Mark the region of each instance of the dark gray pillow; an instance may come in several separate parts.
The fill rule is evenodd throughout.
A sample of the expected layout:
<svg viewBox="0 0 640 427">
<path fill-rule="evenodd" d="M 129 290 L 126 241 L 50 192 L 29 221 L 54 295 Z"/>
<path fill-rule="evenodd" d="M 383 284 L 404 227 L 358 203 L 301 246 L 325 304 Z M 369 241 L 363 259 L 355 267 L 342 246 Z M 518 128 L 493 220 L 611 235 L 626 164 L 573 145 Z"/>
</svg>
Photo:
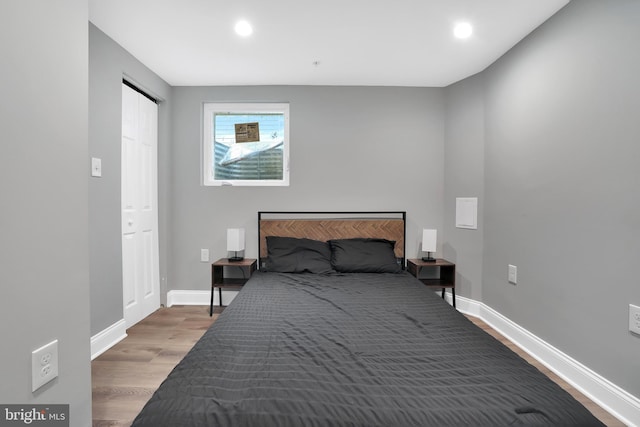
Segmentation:
<svg viewBox="0 0 640 427">
<path fill-rule="evenodd" d="M 402 271 L 394 252 L 395 241 L 390 241 L 385 239 L 363 238 L 355 238 L 353 239 L 343 239 L 331 240 L 328 242 L 331 248 L 331 263 L 334 269 L 340 272 L 347 272 L 356 273 L 360 272 L 375 273 L 398 273 Z"/>
<path fill-rule="evenodd" d="M 312 273 L 326 273 L 334 271 L 331 265 L 331 251 L 328 243 L 310 239 L 273 236 L 266 237 L 268 257 L 265 266 L 266 271 L 274 272 L 297 273 L 309 272 Z"/>
</svg>

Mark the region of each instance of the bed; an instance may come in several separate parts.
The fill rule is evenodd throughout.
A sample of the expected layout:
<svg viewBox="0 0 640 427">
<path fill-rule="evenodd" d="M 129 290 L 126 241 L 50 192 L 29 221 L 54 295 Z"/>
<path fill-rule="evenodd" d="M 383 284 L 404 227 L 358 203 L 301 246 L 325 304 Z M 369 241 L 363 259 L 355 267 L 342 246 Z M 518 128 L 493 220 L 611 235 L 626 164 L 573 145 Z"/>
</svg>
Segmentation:
<svg viewBox="0 0 640 427">
<path fill-rule="evenodd" d="M 260 267 L 223 313 L 163 382 L 134 421 L 133 426 L 491 426 L 522 425 L 591 426 L 603 425 L 567 392 L 482 330 L 404 270 L 406 213 L 350 213 L 334 219 L 334 213 L 313 214 L 321 219 L 297 218 L 265 219 L 266 214 L 291 216 L 289 214 L 259 212 L 259 239 Z"/>
</svg>

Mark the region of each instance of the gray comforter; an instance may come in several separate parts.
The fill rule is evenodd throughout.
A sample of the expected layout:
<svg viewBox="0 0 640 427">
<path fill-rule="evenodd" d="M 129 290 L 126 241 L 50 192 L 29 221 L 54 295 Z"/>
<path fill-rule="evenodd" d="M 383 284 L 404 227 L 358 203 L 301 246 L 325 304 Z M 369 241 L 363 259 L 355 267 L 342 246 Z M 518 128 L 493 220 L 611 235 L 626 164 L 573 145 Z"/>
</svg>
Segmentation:
<svg viewBox="0 0 640 427">
<path fill-rule="evenodd" d="M 325 275 L 268 273 L 256 272 L 236 298 L 158 389 L 135 420 L 134 426 L 488 426 L 527 425 L 582 426 L 603 425 L 580 404 L 547 377 L 479 328 L 408 274 L 341 274 Z"/>
</svg>

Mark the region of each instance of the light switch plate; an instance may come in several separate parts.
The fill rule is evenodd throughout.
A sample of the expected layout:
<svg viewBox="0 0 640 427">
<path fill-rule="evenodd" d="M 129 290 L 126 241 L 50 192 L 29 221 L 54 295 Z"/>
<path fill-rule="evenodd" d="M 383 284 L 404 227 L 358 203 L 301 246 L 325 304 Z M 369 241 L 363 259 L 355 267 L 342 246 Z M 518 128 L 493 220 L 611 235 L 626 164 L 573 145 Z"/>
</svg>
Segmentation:
<svg viewBox="0 0 640 427">
<path fill-rule="evenodd" d="M 517 267 L 514 265 L 509 265 L 508 268 L 508 281 L 513 284 L 517 284 Z"/>
<path fill-rule="evenodd" d="M 640 335 L 640 307 L 629 303 L 629 331 L 634 333 Z"/>
<path fill-rule="evenodd" d="M 99 158 L 91 158 L 91 176 L 94 177 L 102 177 L 101 159 Z"/>
<path fill-rule="evenodd" d="M 209 260 L 209 249 L 201 249 L 201 262 L 208 262 Z"/>
</svg>

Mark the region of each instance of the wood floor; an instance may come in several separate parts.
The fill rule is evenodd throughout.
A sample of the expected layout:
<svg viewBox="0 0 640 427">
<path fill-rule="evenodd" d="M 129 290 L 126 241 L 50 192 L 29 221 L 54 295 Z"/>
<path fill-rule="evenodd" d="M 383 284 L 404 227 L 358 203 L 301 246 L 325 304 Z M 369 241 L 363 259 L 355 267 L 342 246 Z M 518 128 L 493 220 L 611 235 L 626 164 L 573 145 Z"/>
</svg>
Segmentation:
<svg viewBox="0 0 640 427">
<path fill-rule="evenodd" d="M 92 361 L 92 396 L 93 426 L 129 426 L 156 389 L 169 373 L 217 318 L 219 314 L 214 313 L 213 317 L 209 317 L 209 306 L 174 306 L 170 308 L 162 308 L 127 330 L 128 337 Z"/>
<path fill-rule="evenodd" d="M 92 361 L 93 427 L 114 426 L 129 426 L 144 405 L 167 375 L 216 319 L 218 314 L 209 317 L 208 306 L 174 306 L 170 308 L 162 308 L 127 331 L 128 337 Z M 491 328 L 480 319 L 469 317 L 473 322 L 498 339 L 565 389 L 579 401 L 607 426 L 616 427 L 625 425 L 598 406 Z"/>
</svg>

